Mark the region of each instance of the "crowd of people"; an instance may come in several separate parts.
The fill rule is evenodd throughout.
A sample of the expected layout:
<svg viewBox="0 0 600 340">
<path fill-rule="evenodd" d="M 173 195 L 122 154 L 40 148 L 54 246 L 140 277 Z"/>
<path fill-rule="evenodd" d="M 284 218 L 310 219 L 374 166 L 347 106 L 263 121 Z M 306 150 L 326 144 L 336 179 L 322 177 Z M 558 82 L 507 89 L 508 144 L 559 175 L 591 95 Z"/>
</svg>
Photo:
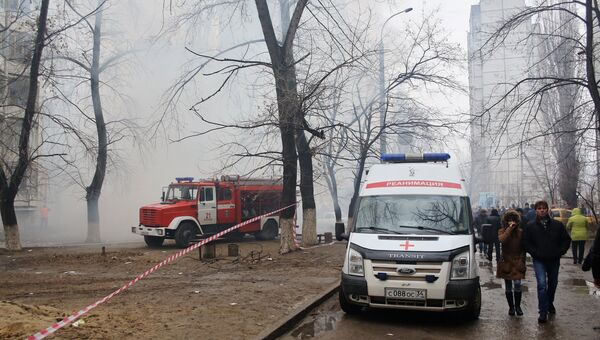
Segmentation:
<svg viewBox="0 0 600 340">
<path fill-rule="evenodd" d="M 491 209 L 488 215 L 487 209 L 480 209 L 474 217 L 474 225 L 479 235 L 487 234 L 486 242 L 479 242 L 479 251 L 491 262 L 495 251 L 497 266 L 496 276 L 505 280 L 505 293 L 509 309 L 508 314 L 522 316 L 523 312 L 521 308 L 522 289 L 521 282 L 525 277 L 526 269 L 526 252 L 531 255 L 537 286 L 539 323 L 546 323 L 549 314 L 555 314 L 554 298 L 558 283 L 558 277 L 561 257 L 571 248 L 573 256 L 573 264 L 582 266 L 583 271 L 592 269 L 595 286 L 600 287 L 600 244 L 598 240 L 600 232 L 596 232 L 596 236 L 588 255 L 584 256 L 589 227 L 587 219 L 579 208 L 574 209 L 566 225 L 550 216 L 548 202 L 541 200 L 530 206 L 526 203 L 524 208 L 502 209 Z"/>
</svg>

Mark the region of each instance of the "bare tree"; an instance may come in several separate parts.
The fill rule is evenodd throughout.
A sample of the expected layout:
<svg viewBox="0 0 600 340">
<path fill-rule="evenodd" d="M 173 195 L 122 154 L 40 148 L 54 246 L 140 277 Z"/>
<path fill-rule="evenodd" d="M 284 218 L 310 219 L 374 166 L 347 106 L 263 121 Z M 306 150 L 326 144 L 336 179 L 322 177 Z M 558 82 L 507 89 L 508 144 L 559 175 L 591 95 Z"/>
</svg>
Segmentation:
<svg viewBox="0 0 600 340">
<path fill-rule="evenodd" d="M 502 45 L 511 34 L 515 34 L 519 26 L 534 21 L 538 28 L 525 37 L 519 38 L 522 44 L 530 43 L 534 48 L 535 59 L 528 75 L 509 84 L 508 89 L 500 98 L 489 103 L 477 119 L 484 116 L 493 110 L 503 112 L 502 107 L 508 106 L 501 118 L 500 128 L 496 136 L 506 132 L 511 123 L 519 125 L 523 138 L 509 147 L 516 148 L 536 140 L 551 141 L 553 148 L 554 161 L 558 166 L 558 194 L 568 206 L 577 207 L 577 191 L 581 166 L 579 156 L 584 139 L 588 131 L 599 131 L 600 98 L 594 62 L 595 53 L 594 35 L 600 26 L 595 15 L 600 13 L 596 0 L 576 1 L 544 0 L 515 14 L 500 25 L 495 31 L 491 32 L 481 51 L 483 55 L 489 55 Z"/>
<path fill-rule="evenodd" d="M 62 38 L 67 41 L 52 49 L 53 75 L 54 83 L 52 88 L 56 95 L 53 99 L 73 111 L 71 119 L 79 123 L 73 142 L 78 145 L 71 145 L 71 159 L 65 164 L 58 165 L 70 178 L 72 182 L 84 189 L 87 206 L 87 235 L 86 242 L 100 242 L 100 218 L 99 203 L 101 192 L 111 160 L 115 158 L 114 144 L 127 138 L 135 138 L 135 124 L 121 114 L 118 119 L 112 120 L 105 115 L 107 110 L 102 104 L 101 88 L 112 90 L 116 99 L 121 95 L 114 89 L 115 79 L 110 82 L 100 80 L 101 76 L 117 66 L 134 49 L 112 52 L 109 57 L 102 57 L 101 52 L 102 42 L 105 38 L 102 31 L 103 16 L 108 7 L 107 0 L 96 0 L 86 4 L 80 3 L 76 5 L 69 1 L 64 2 L 71 12 L 64 11 L 65 16 L 72 13 L 75 17 L 71 35 L 66 34 Z M 95 137 L 89 137 L 84 131 L 89 124 L 93 124 Z M 83 156 L 79 159 L 73 159 L 81 148 Z M 88 170 L 93 173 L 91 180 L 86 180 Z M 92 115 L 87 112 L 91 101 Z M 85 168 L 89 160 L 92 169 Z M 87 89 L 79 90 L 84 85 L 89 85 Z M 86 9 L 89 4 L 90 10 Z M 94 21 L 90 20 L 93 15 Z"/>
<path fill-rule="evenodd" d="M 18 150 L 14 167 L 6 167 L 4 163 L 0 168 L 0 211 L 4 227 L 6 240 L 6 247 L 10 250 L 17 250 L 21 249 L 19 233 L 19 228 L 15 211 L 14 201 L 28 168 L 37 157 L 32 151 L 30 147 L 30 140 L 32 128 L 36 114 L 38 91 L 38 78 L 40 74 L 40 68 L 45 41 L 49 2 L 49 0 L 41 0 L 39 15 L 37 22 L 37 29 L 30 69 L 28 74 L 29 78 L 29 83 L 27 99 L 20 131 L 19 133 Z"/>
</svg>

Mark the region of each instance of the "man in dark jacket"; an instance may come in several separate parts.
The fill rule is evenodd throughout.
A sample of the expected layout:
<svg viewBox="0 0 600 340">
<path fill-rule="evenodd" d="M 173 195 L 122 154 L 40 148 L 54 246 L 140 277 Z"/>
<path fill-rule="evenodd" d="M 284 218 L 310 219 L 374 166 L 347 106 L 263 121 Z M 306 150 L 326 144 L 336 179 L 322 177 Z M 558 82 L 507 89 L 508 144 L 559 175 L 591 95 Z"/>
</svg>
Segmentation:
<svg viewBox="0 0 600 340">
<path fill-rule="evenodd" d="M 487 249 L 487 257 L 488 261 L 492 261 L 493 248 L 495 247 L 496 257 L 497 263 L 500 259 L 500 243 L 498 239 L 498 231 L 500 227 L 501 220 L 497 209 L 492 209 L 489 217 L 487 217 L 487 223 L 490 224 L 493 231 L 494 238 L 492 243 L 488 244 Z"/>
<path fill-rule="evenodd" d="M 548 204 L 544 201 L 537 201 L 534 206 L 536 213 L 536 218 L 530 221 L 523 234 L 523 245 L 525 249 L 533 258 L 533 267 L 535 272 L 537 284 L 538 303 L 539 315 L 538 322 L 543 323 L 547 321 L 548 313 L 554 314 L 556 311 L 553 303 L 558 281 L 558 276 L 561 256 L 565 254 L 569 248 L 571 239 L 562 223 L 551 218 L 548 214 Z"/>
</svg>

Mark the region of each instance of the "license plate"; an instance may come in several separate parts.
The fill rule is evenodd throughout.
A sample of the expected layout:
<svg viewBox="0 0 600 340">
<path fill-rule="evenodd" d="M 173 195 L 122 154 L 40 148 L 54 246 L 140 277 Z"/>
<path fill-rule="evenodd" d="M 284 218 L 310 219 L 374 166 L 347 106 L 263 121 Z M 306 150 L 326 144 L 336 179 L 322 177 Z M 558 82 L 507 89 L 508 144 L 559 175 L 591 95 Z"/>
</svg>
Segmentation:
<svg viewBox="0 0 600 340">
<path fill-rule="evenodd" d="M 415 300 L 426 300 L 426 290 L 422 289 L 409 289 L 389 288 L 385 288 L 385 294 L 386 298 L 400 299 Z"/>
<path fill-rule="evenodd" d="M 147 235 L 151 234 L 147 231 L 143 230 L 139 232 L 141 233 L 139 234 L 143 235 Z"/>
</svg>

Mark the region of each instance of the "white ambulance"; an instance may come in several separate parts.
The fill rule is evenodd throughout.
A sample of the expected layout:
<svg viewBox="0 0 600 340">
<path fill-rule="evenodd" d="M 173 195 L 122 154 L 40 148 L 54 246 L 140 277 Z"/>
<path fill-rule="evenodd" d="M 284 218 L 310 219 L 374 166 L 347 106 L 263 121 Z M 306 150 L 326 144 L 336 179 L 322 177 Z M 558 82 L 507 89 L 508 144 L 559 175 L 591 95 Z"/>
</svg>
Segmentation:
<svg viewBox="0 0 600 340">
<path fill-rule="evenodd" d="M 358 313 L 363 307 L 437 311 L 462 311 L 469 318 L 478 319 L 481 306 L 481 294 L 478 270 L 474 257 L 475 241 L 470 204 L 465 188 L 465 181 L 461 178 L 457 165 L 449 161 L 451 155 L 444 153 L 428 153 L 420 155 L 390 154 L 381 156 L 383 163 L 372 166 L 368 172 L 355 205 L 354 216 L 349 235 L 342 233 L 344 227 L 336 226 L 337 239 L 348 239 L 348 245 L 342 271 L 342 277 L 339 298 L 342 309 L 347 313 Z"/>
</svg>

